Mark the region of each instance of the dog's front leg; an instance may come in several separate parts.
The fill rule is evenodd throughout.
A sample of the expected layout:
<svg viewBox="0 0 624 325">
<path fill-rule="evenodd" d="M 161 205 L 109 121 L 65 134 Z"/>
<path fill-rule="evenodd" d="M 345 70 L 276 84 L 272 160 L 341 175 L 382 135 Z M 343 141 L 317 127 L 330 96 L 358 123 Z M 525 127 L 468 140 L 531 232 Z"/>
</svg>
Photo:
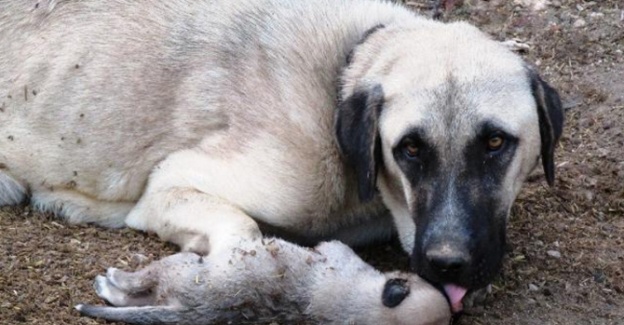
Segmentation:
<svg viewBox="0 0 624 325">
<path fill-rule="evenodd" d="M 255 239 L 260 237 L 261 233 L 256 222 L 243 211 L 226 201 L 191 188 L 174 187 L 156 191 L 147 191 L 126 219 L 126 223 L 129 227 L 158 234 L 164 240 L 172 242 L 180 246 L 183 251 L 190 251 L 202 254 L 212 253 L 219 250 L 235 247 L 243 239 Z"/>
</svg>

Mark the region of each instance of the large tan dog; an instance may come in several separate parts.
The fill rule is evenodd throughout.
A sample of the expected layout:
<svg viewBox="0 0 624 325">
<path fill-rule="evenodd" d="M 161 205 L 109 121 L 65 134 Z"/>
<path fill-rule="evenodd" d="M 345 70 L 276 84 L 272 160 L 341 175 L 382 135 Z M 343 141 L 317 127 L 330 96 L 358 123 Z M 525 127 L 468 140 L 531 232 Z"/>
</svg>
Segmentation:
<svg viewBox="0 0 624 325">
<path fill-rule="evenodd" d="M 500 269 L 508 212 L 523 182 L 541 156 L 549 183 L 554 180 L 553 151 L 561 132 L 563 118 L 558 95 L 514 54 L 468 24 L 432 22 L 391 3 L 361 0 L 326 0 L 172 1 L 138 0 L 28 1 L 0 0 L 0 205 L 18 204 L 28 197 L 35 208 L 54 212 L 74 223 L 94 223 L 111 227 L 126 226 L 155 233 L 187 250 L 206 253 L 231 248 L 239 239 L 260 237 L 260 229 L 306 243 L 335 237 L 353 245 L 391 236 L 396 230 L 405 250 L 411 254 L 415 272 L 445 287 L 453 303 L 460 302 L 466 290 L 485 286 Z"/>
</svg>

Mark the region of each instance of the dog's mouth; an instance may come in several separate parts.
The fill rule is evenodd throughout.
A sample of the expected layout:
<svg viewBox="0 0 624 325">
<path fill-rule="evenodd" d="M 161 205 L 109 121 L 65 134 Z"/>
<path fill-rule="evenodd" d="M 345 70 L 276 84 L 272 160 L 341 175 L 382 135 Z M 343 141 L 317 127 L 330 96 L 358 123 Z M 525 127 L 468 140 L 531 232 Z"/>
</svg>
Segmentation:
<svg viewBox="0 0 624 325">
<path fill-rule="evenodd" d="M 463 305 L 462 301 L 468 291 L 468 289 L 464 287 L 459 286 L 455 284 L 443 284 L 443 289 L 449 301 L 451 308 L 452 313 L 460 313 L 463 309 Z"/>
</svg>

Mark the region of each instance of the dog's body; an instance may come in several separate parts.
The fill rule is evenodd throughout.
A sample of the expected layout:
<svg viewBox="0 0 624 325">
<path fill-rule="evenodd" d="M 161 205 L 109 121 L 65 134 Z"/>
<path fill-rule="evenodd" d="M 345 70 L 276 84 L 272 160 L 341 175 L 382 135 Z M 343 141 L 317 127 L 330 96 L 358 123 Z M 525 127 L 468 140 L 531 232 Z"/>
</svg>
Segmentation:
<svg viewBox="0 0 624 325">
<path fill-rule="evenodd" d="M 259 238 L 259 224 L 286 237 L 312 242 L 333 237 L 355 245 L 392 235 L 395 229 L 405 250 L 413 255 L 416 270 L 431 280 L 475 289 L 488 283 L 501 266 L 506 217 L 524 179 L 535 166 L 541 153 L 549 183 L 553 176 L 552 151 L 561 131 L 562 116 L 557 94 L 511 52 L 465 23 L 444 24 L 417 17 L 406 9 L 387 3 L 359 0 L 282 1 L 278 0 L 230 1 L 0 1 L 0 205 L 20 203 L 29 193 L 34 207 L 59 213 L 71 222 L 88 222 L 151 231 L 189 251 L 212 252 L 230 248 L 241 238 Z"/>
<path fill-rule="evenodd" d="M 0 161 L 7 167 L 2 172 L 21 183 L 3 203 L 18 202 L 16 193 L 30 187 L 33 205 L 60 213 L 73 222 L 93 222 L 109 226 L 124 226 L 127 214 L 142 200 L 129 217 L 141 228 L 162 229 L 158 211 L 165 198 L 143 194 L 172 188 L 204 193 L 265 223 L 307 238 L 332 236 L 338 231 L 384 213 L 380 200 L 365 206 L 359 203 L 354 178 L 347 173 L 334 140 L 333 118 L 337 93 L 337 77 L 347 55 L 372 22 L 358 22 L 359 16 L 350 14 L 348 1 L 341 4 L 270 1 L 228 2 L 178 2 L 175 9 L 162 2 L 59 2 L 48 14 L 44 6 L 26 8 L 24 3 L 5 2 L 1 28 L 3 44 L 16 44 L 0 50 L 4 110 L 0 124 L 2 132 Z M 367 4 L 382 9 L 372 24 L 396 20 L 396 7 Z M 339 28 L 320 30 L 316 24 L 324 17 L 331 26 L 354 25 L 347 30 Z M 201 217 L 188 221 L 201 234 Z M 147 178 L 159 162 L 158 170 L 169 170 L 152 174 L 150 185 L 146 191 Z M 307 19 L 286 19 L 293 15 Z M 405 10 L 398 13 L 411 17 Z"/>
<path fill-rule="evenodd" d="M 173 323 L 178 324 L 251 323 L 276 321 L 282 323 L 354 324 L 445 325 L 449 323 L 450 309 L 442 293 L 415 275 L 397 272 L 381 273 L 362 261 L 350 248 L 337 241 L 323 243 L 314 249 L 304 248 L 279 239 L 243 240 L 232 251 L 201 257 L 193 253 L 180 253 L 152 263 L 139 271 L 130 273 L 111 268 L 105 276 L 98 276 L 94 284 L 99 296 L 106 300 L 115 307 L 80 305 L 76 307 L 81 313 L 94 317 L 137 324 L 152 324 Z"/>
</svg>

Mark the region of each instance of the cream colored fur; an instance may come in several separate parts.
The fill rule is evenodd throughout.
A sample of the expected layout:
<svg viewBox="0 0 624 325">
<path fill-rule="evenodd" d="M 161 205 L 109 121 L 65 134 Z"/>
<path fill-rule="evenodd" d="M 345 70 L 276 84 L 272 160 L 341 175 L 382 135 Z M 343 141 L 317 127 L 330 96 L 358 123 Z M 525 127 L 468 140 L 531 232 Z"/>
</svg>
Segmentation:
<svg viewBox="0 0 624 325">
<path fill-rule="evenodd" d="M 507 192 L 498 194 L 502 200 L 512 201 L 540 152 L 535 107 L 521 59 L 466 23 L 443 24 L 418 17 L 406 9 L 389 3 L 359 0 L 138 1 L 24 1 L 0 0 L 0 165 L 0 206 L 19 203 L 29 188 L 35 208 L 52 211 L 74 223 L 90 222 L 113 227 L 126 226 L 155 233 L 187 250 L 203 252 L 230 248 L 240 238 L 260 237 L 257 221 L 303 239 L 339 238 L 351 243 L 366 242 L 393 232 L 391 225 L 380 227 L 390 211 L 405 251 L 412 251 L 415 231 L 409 184 L 393 160 L 391 150 L 406 128 L 443 117 L 436 115 L 437 93 L 445 89 L 452 78 L 468 103 L 479 103 L 476 110 L 457 112 L 458 121 L 485 117 L 497 119 L 520 137 L 519 153 L 506 178 Z M 358 85 L 383 83 L 386 105 L 379 120 L 384 164 L 377 183 L 381 195 L 366 205 L 359 202 L 354 171 L 344 163 L 334 138 L 334 114 L 337 96 L 348 97 Z M 449 150 L 458 150 L 471 133 L 469 122 L 453 129 L 455 141 Z M 366 31 L 379 24 L 387 26 L 357 46 Z M 443 147 L 449 133 L 432 126 Z M 345 71 L 347 54 L 353 50 L 353 61 Z"/>
</svg>

